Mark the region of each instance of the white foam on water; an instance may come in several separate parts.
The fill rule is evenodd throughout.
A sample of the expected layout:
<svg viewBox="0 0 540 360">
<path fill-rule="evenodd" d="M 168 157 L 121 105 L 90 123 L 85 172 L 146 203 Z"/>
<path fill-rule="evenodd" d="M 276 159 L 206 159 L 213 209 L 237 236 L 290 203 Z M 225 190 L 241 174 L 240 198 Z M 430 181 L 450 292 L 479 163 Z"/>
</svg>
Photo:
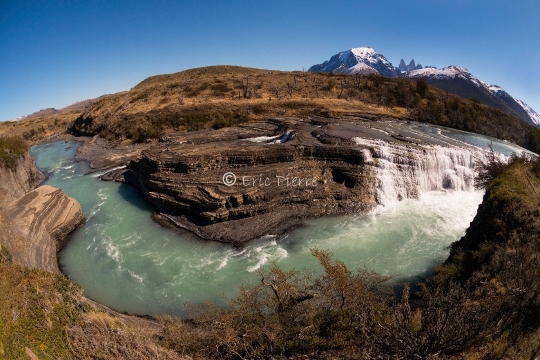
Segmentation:
<svg viewBox="0 0 540 360">
<path fill-rule="evenodd" d="M 143 282 L 143 278 L 135 273 L 131 270 L 127 269 L 127 270 L 130 275 L 141 283 Z"/>
<path fill-rule="evenodd" d="M 249 272 L 254 272 L 258 270 L 263 266 L 269 262 L 274 261 L 278 262 L 288 256 L 288 252 L 284 248 L 277 244 L 276 240 L 274 239 L 261 245 L 253 248 L 249 250 L 246 256 L 249 264 L 255 262 L 255 264 L 247 267 L 246 270 Z"/>
<path fill-rule="evenodd" d="M 279 138 L 282 135 L 278 135 L 276 136 L 262 136 L 251 138 L 244 139 L 242 140 L 258 143 L 263 143 L 268 142 L 275 139 Z"/>
<path fill-rule="evenodd" d="M 137 231 L 135 231 L 125 237 L 121 238 L 121 242 L 123 247 L 130 247 L 134 245 L 143 238 L 141 236 Z"/>
<path fill-rule="evenodd" d="M 91 247 L 95 244 L 96 240 L 96 239 L 94 236 L 91 241 L 86 248 L 87 251 L 90 250 Z"/>
<path fill-rule="evenodd" d="M 90 213 L 86 218 L 86 222 L 87 222 L 99 212 L 101 208 L 105 203 L 105 201 L 103 201 L 99 203 L 92 208 Z M 101 200 L 105 200 L 107 199 L 103 199 Z"/>
<path fill-rule="evenodd" d="M 104 170 L 94 172 L 88 175 L 91 177 L 97 178 L 111 171 L 127 168 L 126 167 L 124 164 L 123 166 L 119 166 Z"/>
<path fill-rule="evenodd" d="M 98 197 L 102 200 L 104 200 L 108 199 L 109 195 L 106 188 L 99 188 L 98 193 L 97 192 Z"/>
<path fill-rule="evenodd" d="M 228 257 L 224 257 L 221 262 L 218 266 L 216 270 L 220 270 L 224 268 L 228 263 Z"/>
<path fill-rule="evenodd" d="M 120 264 L 122 257 L 120 253 L 119 247 L 116 246 L 109 242 L 108 242 L 104 244 L 107 255 L 112 259 L 119 264 Z"/>
<path fill-rule="evenodd" d="M 170 257 L 171 259 L 171 256 L 167 256 L 154 263 L 158 266 L 161 266 L 165 264 Z"/>
</svg>

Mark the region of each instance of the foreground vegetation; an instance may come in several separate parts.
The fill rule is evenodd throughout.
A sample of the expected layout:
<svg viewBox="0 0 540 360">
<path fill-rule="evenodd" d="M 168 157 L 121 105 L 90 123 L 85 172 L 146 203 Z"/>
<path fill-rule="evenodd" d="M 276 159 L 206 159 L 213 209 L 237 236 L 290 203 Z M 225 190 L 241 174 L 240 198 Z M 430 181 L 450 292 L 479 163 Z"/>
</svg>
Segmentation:
<svg viewBox="0 0 540 360">
<path fill-rule="evenodd" d="M 0 247 L 0 359 L 109 359 L 113 358 L 124 359 L 179 359 L 180 355 L 157 344 L 159 324 L 154 321 L 119 315 L 96 306 L 83 297 L 81 288 L 61 275 L 35 269 L 30 269 L 11 263 L 9 254 L 4 247 Z"/>
</svg>

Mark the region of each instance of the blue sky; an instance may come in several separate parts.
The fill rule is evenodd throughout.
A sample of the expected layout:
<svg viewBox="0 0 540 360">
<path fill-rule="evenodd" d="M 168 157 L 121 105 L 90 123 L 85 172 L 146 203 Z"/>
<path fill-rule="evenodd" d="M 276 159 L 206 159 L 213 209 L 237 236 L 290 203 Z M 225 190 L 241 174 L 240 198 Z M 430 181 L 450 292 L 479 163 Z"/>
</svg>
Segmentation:
<svg viewBox="0 0 540 360">
<path fill-rule="evenodd" d="M 179 71 L 207 65 L 228 64 L 280 70 L 299 70 L 324 61 L 337 52 L 359 46 L 372 46 L 396 66 L 402 57 L 408 63 L 412 57 L 418 63 L 440 67 L 451 65 L 464 66 L 482 81 L 499 85 L 540 113 L 540 2 L 536 0 L 515 2 L 491 0 L 415 1 L 317 1 L 256 1 L 135 1 L 80 1 L 0 0 L 0 120 L 7 120 L 48 107 L 61 108 L 80 100 L 129 89 L 148 76 Z"/>
</svg>

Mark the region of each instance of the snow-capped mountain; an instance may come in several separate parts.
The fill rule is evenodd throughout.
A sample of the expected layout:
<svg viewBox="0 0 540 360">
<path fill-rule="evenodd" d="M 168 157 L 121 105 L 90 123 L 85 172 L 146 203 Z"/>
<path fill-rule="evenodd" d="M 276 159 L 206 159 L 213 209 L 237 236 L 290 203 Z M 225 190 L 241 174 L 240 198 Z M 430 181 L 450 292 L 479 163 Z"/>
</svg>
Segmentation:
<svg viewBox="0 0 540 360">
<path fill-rule="evenodd" d="M 533 122 L 536 126 L 540 127 L 540 115 L 533 110 L 533 109 L 522 101 L 518 99 L 515 99 L 518 104 L 526 111 Z"/>
<path fill-rule="evenodd" d="M 479 80 L 470 73 L 466 68 L 462 67 L 453 66 L 450 66 L 440 69 L 432 67 L 416 70 L 411 71 L 406 74 L 407 77 L 412 78 L 430 78 L 442 80 L 442 79 L 455 78 L 461 78 L 469 81 L 480 87 L 481 87 L 485 84 Z"/>
<path fill-rule="evenodd" d="M 331 72 L 343 74 L 355 74 L 368 75 L 377 73 L 389 77 L 401 76 L 416 79 L 424 78 L 431 85 L 466 98 L 474 98 L 482 103 L 509 113 L 531 124 L 540 127 L 540 116 L 529 106 L 522 101 L 514 98 L 499 86 L 485 83 L 474 76 L 465 67 L 450 66 L 439 69 L 429 66 L 423 67 L 415 64 L 414 59 L 407 66 L 402 58 L 397 69 L 383 55 L 368 47 L 360 47 L 340 52 L 321 64 L 314 65 L 309 68 L 308 72 Z"/>
<path fill-rule="evenodd" d="M 377 73 L 390 77 L 398 75 L 396 68 L 381 54 L 377 53 L 373 48 L 367 47 L 361 47 L 341 52 L 333 56 L 327 61 L 321 64 L 315 65 L 308 69 L 309 72 L 330 72 L 348 74 L 358 74 L 365 75 Z"/>
</svg>

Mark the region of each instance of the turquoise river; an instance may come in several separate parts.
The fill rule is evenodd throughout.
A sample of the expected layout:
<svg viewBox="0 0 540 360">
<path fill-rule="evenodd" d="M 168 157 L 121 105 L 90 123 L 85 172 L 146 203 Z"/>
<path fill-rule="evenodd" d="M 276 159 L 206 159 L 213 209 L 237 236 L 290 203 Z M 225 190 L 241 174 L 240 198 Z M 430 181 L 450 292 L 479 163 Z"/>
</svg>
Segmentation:
<svg viewBox="0 0 540 360">
<path fill-rule="evenodd" d="M 444 261 L 448 254 L 448 246 L 462 236 L 475 214 L 483 195 L 482 191 L 434 191 L 425 193 L 417 200 L 408 199 L 364 215 L 321 218 L 306 220 L 303 226 L 280 238 L 267 236 L 251 242 L 241 249 L 215 242 L 203 241 L 188 233 L 161 227 L 151 219 L 152 208 L 131 186 L 98 180 L 99 173 L 86 174 L 89 169 L 87 163 L 73 160 L 79 144 L 74 141 L 59 141 L 32 147 L 32 155 L 36 158 L 38 167 L 50 176 L 46 183 L 60 188 L 81 203 L 86 221 L 72 236 L 60 256 L 60 268 L 72 280 L 82 285 L 85 295 L 115 310 L 134 314 L 155 315 L 160 314 L 185 315 L 185 304 L 210 300 L 223 303 L 225 297 L 236 296 L 240 284 L 258 282 L 257 270 L 267 268 L 273 261 L 285 268 L 307 269 L 314 272 L 322 271 L 317 262 L 310 254 L 310 248 L 329 250 L 352 269 L 362 267 L 388 275 L 395 275 L 397 280 L 415 282 L 419 278 L 429 276 L 431 269 Z M 492 142 L 494 149 L 507 155 L 520 149 L 514 145 L 477 135 L 443 130 L 447 136 L 484 148 Z"/>
</svg>

